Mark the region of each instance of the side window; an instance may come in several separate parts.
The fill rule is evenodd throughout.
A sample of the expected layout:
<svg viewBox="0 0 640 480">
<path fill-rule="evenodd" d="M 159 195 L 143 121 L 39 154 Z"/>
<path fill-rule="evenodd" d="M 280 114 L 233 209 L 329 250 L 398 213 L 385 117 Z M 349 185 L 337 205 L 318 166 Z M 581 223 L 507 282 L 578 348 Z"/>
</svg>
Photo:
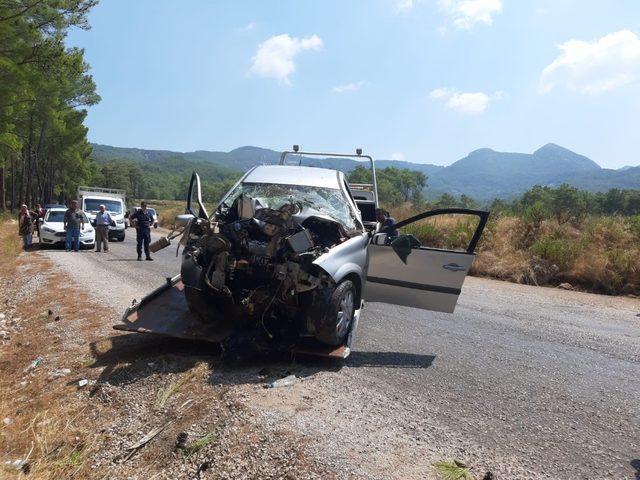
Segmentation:
<svg viewBox="0 0 640 480">
<path fill-rule="evenodd" d="M 443 213 L 427 216 L 411 222 L 398 222 L 398 237 L 392 241 L 397 244 L 409 245 L 413 248 L 429 248 L 465 252 L 474 250 L 479 236 L 486 222 L 486 218 L 476 212 L 469 211 L 468 213 Z"/>
</svg>

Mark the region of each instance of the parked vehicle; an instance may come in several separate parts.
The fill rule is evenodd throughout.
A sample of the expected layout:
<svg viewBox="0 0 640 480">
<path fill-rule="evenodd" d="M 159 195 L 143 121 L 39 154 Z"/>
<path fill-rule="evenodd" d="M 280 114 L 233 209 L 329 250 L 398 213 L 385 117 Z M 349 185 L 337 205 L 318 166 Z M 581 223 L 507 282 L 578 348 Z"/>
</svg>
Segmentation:
<svg viewBox="0 0 640 480">
<path fill-rule="evenodd" d="M 158 217 L 157 212 L 155 208 L 149 207 L 147 205 L 147 211 L 148 211 L 152 214 L 153 218 L 153 228 L 157 228 L 158 226 Z M 127 217 L 129 217 L 134 214 L 134 213 L 140 209 L 140 207 L 132 207 L 134 208 L 131 210 L 131 214 Z"/>
<path fill-rule="evenodd" d="M 78 189 L 78 200 L 80 208 L 87 213 L 88 218 L 93 222 L 101 204 L 105 205 L 107 211 L 110 215 L 117 225 L 109 227 L 109 236 L 110 240 L 115 238 L 119 241 L 124 241 L 126 225 L 125 226 L 126 199 L 125 191 L 123 190 L 94 187 L 80 186 Z"/>
<path fill-rule="evenodd" d="M 474 251 L 488 218 L 488 212 L 464 209 L 445 209 L 426 212 L 395 224 L 398 236 L 380 229 L 379 224 L 365 223 L 354 192 L 341 171 L 286 164 L 288 154 L 331 156 L 341 155 L 304 152 L 283 152 L 280 165 L 254 167 L 227 193 L 210 217 L 201 198 L 199 176 L 194 172 L 189 188 L 186 214 L 178 219 L 185 229 L 181 242 L 184 246 L 180 275 L 126 312 L 118 329 L 156 333 L 235 344 L 238 338 L 259 346 L 278 344 L 297 348 L 313 339 L 316 345 L 325 345 L 324 354 L 341 357 L 348 356 L 364 301 L 382 302 L 453 313 L 464 280 L 475 256 Z M 477 228 L 466 250 L 457 251 L 423 247 L 410 232 L 415 223 L 425 218 L 452 214 L 478 216 Z M 378 206 L 374 160 L 370 158 L 373 184 L 359 187 L 371 195 L 358 195 L 367 208 Z"/>
<path fill-rule="evenodd" d="M 40 241 L 41 245 L 61 245 L 65 244 L 66 234 L 64 227 L 64 215 L 66 211 L 66 207 L 55 207 L 47 210 L 44 217 L 40 222 Z M 88 216 L 83 212 L 85 224 L 84 228 L 80 233 L 80 246 L 83 248 L 93 248 L 95 245 L 95 230 L 91 225 Z"/>
<path fill-rule="evenodd" d="M 65 205 L 59 204 L 45 204 L 43 208 L 46 210 L 48 210 L 54 208 L 62 208 L 66 209 L 67 208 Z"/>
</svg>

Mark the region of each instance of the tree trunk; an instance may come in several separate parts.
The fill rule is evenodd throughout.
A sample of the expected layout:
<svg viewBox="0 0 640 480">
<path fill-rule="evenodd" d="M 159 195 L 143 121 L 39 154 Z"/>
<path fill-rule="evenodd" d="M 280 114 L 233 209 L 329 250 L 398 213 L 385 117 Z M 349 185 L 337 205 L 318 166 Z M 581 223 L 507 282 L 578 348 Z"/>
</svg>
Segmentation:
<svg viewBox="0 0 640 480">
<path fill-rule="evenodd" d="M 3 164 L 0 168 L 0 210 L 5 211 L 6 209 L 6 203 L 5 180 L 5 169 L 4 162 Z"/>
<path fill-rule="evenodd" d="M 15 208 L 15 178 L 16 174 L 15 161 L 15 155 L 11 155 L 11 212 L 14 212 Z"/>
</svg>

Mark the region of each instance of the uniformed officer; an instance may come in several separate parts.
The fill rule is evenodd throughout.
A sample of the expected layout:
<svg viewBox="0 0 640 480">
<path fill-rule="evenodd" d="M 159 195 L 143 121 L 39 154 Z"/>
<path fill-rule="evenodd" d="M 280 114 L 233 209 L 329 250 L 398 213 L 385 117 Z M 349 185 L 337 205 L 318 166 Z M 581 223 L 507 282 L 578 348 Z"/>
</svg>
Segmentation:
<svg viewBox="0 0 640 480">
<path fill-rule="evenodd" d="M 131 219 L 135 225 L 137 235 L 136 237 L 137 243 L 136 247 L 137 251 L 137 260 L 142 261 L 142 250 L 143 244 L 147 262 L 153 260 L 150 255 L 149 247 L 150 241 L 150 228 L 154 222 L 153 215 L 147 208 L 147 204 L 143 201 L 138 209 L 131 215 Z"/>
</svg>

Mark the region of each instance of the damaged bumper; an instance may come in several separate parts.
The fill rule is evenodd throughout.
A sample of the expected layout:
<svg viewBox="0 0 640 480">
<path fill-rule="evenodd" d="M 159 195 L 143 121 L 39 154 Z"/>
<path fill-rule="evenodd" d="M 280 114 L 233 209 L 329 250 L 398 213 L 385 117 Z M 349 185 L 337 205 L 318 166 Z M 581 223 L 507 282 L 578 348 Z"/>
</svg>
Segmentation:
<svg viewBox="0 0 640 480">
<path fill-rule="evenodd" d="M 168 278 L 166 284 L 158 288 L 126 310 L 123 315 L 121 323 L 114 326 L 115 330 L 150 334 L 192 340 L 220 343 L 230 337 L 234 332 L 234 328 L 220 328 L 219 324 L 214 324 L 200 320 L 190 312 L 184 293 L 184 285 L 179 275 L 172 278 Z M 274 344 L 275 349 L 298 354 L 343 359 L 349 356 L 360 316 L 362 305 L 355 311 L 350 331 L 345 344 L 337 347 L 333 347 L 321 344 L 310 337 L 301 337 L 292 344 L 288 343 Z"/>
</svg>

